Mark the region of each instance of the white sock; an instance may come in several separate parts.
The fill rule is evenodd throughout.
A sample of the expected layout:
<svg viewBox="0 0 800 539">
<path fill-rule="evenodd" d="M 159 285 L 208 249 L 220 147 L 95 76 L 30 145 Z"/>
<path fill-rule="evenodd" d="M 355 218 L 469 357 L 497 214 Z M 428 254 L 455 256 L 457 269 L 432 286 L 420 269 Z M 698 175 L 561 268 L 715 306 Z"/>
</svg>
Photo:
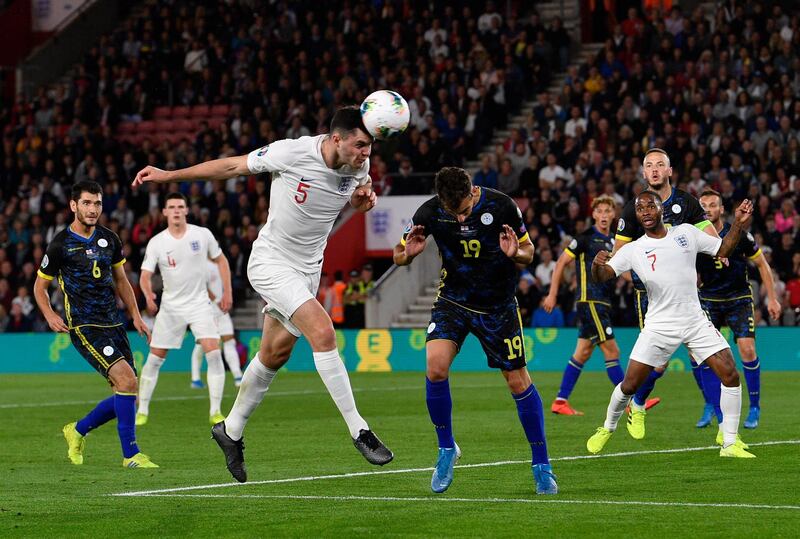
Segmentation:
<svg viewBox="0 0 800 539">
<path fill-rule="evenodd" d="M 224 359 L 230 371 L 234 378 L 241 378 L 242 374 L 239 356 L 236 347 L 236 341 L 232 339 L 233 340 L 224 341 L 223 344 Z"/>
<path fill-rule="evenodd" d="M 317 352 L 313 353 L 315 365 L 320 376 L 328 391 L 346 422 L 352 438 L 358 438 L 361 429 L 368 430 L 369 428 L 366 422 L 359 414 L 356 407 L 347 372 L 344 364 L 339 355 L 338 350 L 334 349 L 326 352 Z"/>
<path fill-rule="evenodd" d="M 138 412 L 145 415 L 149 415 L 149 404 L 156 386 L 160 369 L 166 359 L 149 353 L 146 363 L 142 368 L 139 385 Z"/>
<path fill-rule="evenodd" d="M 201 381 L 201 368 L 203 356 L 203 350 L 201 344 L 196 344 L 192 352 L 191 359 L 191 377 L 192 381 Z"/>
<path fill-rule="evenodd" d="M 244 428 L 250 416 L 263 399 L 277 371 L 266 367 L 261 362 L 257 353 L 246 368 L 242 380 L 234 405 L 225 420 L 225 429 L 228 436 L 234 440 L 240 439 Z"/>
<path fill-rule="evenodd" d="M 735 443 L 736 439 L 741 412 L 742 395 L 741 392 L 741 385 L 734 387 L 727 387 L 721 384 L 720 406 L 723 418 L 720 425 L 723 435 L 723 447 L 727 447 Z"/>
<path fill-rule="evenodd" d="M 614 388 L 607 410 L 607 416 L 604 425 L 605 428 L 612 432 L 616 430 L 620 418 L 629 402 L 631 401 L 632 395 L 626 395 L 621 391 L 621 383 Z"/>
<path fill-rule="evenodd" d="M 225 372 L 221 353 L 219 349 L 206 353 L 207 369 L 207 375 L 206 375 L 209 394 L 210 405 L 209 416 L 220 413 L 221 402 L 224 390 L 225 376 Z"/>
</svg>

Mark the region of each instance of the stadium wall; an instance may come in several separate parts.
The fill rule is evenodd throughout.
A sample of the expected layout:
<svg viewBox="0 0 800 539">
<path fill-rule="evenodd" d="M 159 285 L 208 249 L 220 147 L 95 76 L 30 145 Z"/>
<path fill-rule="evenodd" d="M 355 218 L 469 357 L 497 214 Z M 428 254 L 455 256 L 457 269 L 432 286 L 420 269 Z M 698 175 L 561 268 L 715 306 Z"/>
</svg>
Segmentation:
<svg viewBox="0 0 800 539">
<path fill-rule="evenodd" d="M 409 330 L 364 329 L 364 330 L 337 330 L 339 349 L 350 371 L 425 371 L 425 329 Z M 0 373 L 91 372 L 91 368 L 72 347 L 69 335 L 48 333 L 0 334 L 0 348 L 4 351 L 0 360 Z M 575 328 L 538 328 L 528 330 L 525 335 L 525 345 L 530 368 L 534 371 L 561 371 L 574 349 L 577 333 Z M 775 371 L 800 370 L 800 348 L 796 345 L 800 334 L 799 328 L 769 327 L 756 329 L 761 369 Z M 454 371 L 489 371 L 482 350 L 475 337 L 469 336 L 453 366 Z M 171 352 L 162 370 L 176 372 L 188 372 L 190 367 L 190 355 L 193 345 L 191 337 L 187 336 L 181 349 Z M 307 341 L 300 339 L 287 366 L 290 371 L 314 371 L 314 366 L 311 351 Z M 615 333 L 625 359 L 639 333 L 636 328 L 618 328 Z M 137 367 L 141 366 L 147 353 L 147 344 L 137 333 L 129 333 Z M 250 358 L 260 346 L 261 333 L 257 331 L 243 331 L 240 336 L 241 342 L 249 348 Z M 688 353 L 681 347 L 670 364 L 670 370 L 689 371 Z M 597 349 L 594 360 L 587 363 L 586 370 L 601 371 L 605 368 L 602 356 Z M 722 334 L 732 343 L 730 332 L 726 327 Z M 738 351 L 732 347 L 738 360 Z"/>
</svg>

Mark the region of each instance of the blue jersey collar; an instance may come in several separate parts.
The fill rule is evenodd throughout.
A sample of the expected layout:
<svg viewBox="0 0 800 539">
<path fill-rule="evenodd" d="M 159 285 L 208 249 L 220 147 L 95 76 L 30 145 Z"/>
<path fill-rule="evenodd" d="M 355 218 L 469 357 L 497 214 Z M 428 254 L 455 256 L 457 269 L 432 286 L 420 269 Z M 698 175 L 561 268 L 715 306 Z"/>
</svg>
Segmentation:
<svg viewBox="0 0 800 539">
<path fill-rule="evenodd" d="M 84 243 L 90 243 L 94 238 L 97 232 L 97 227 L 94 228 L 92 235 L 88 238 L 82 236 L 73 231 L 71 225 L 67 227 L 68 233 L 72 235 L 75 238 Z"/>
</svg>

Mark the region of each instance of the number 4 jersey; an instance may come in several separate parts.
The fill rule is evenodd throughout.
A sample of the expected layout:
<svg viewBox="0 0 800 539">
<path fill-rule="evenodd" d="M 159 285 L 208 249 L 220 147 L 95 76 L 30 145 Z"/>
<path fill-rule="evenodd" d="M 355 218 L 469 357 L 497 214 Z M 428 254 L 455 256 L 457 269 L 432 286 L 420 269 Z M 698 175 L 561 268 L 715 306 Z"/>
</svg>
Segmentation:
<svg viewBox="0 0 800 539">
<path fill-rule="evenodd" d="M 47 280 L 58 279 L 58 283 L 64 294 L 64 300 L 67 322 L 70 328 L 86 325 L 107 326 L 115 326 L 122 323 L 117 306 L 112 270 L 125 263 L 120 239 L 113 231 L 98 225 L 91 237 L 85 238 L 75 233 L 68 227 L 57 234 L 49 244 L 38 271 L 40 277 Z"/>
<path fill-rule="evenodd" d="M 261 262 L 285 265 L 305 273 L 314 273 L 320 270 L 324 250 L 335 220 L 357 187 L 368 181 L 369 162 L 368 158 L 358 170 L 346 165 L 334 170 L 328 167 L 323 158 L 321 148 L 326 135 L 277 141 L 252 152 L 247 157 L 248 170 L 256 174 L 272 172 L 272 179 L 268 220 L 253 245 L 252 257 Z"/>
<path fill-rule="evenodd" d="M 437 196 L 432 198 L 419 207 L 405 231 L 400 243 L 405 246 L 405 238 L 413 225 L 423 225 L 425 237 L 432 234 L 440 252 L 442 267 L 439 297 L 475 311 L 488 312 L 503 308 L 514 302 L 518 278 L 517 266 L 501 249 L 499 240 L 504 224 L 508 224 L 514 231 L 521 242 L 528 239 L 528 234 L 517 205 L 510 197 L 494 189 L 481 188 L 480 196 L 470 215 L 461 223 L 443 209 Z"/>
</svg>

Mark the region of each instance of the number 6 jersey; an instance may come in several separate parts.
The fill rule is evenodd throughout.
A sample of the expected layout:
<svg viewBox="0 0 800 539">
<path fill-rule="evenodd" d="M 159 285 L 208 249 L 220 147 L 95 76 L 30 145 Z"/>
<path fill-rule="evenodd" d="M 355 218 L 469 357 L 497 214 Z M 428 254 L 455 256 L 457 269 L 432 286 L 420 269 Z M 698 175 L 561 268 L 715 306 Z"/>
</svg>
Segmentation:
<svg viewBox="0 0 800 539">
<path fill-rule="evenodd" d="M 120 239 L 114 232 L 98 224 L 91 238 L 85 238 L 75 233 L 68 227 L 57 234 L 49 244 L 38 271 L 40 277 L 47 280 L 57 278 L 64 295 L 65 312 L 68 326 L 72 328 L 88 325 L 109 327 L 122 324 L 117 304 L 112 269 L 125 263 Z"/>
</svg>

